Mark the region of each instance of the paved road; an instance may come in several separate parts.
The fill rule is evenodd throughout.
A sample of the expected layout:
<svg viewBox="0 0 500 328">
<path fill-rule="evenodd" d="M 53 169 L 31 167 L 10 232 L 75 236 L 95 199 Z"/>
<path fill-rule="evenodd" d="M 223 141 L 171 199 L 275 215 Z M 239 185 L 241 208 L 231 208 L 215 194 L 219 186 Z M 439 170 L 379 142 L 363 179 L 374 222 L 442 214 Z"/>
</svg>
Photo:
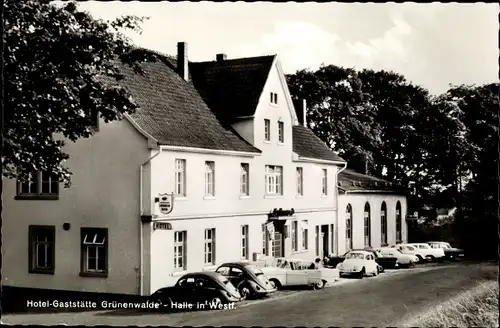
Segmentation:
<svg viewBox="0 0 500 328">
<path fill-rule="evenodd" d="M 4 315 L 1 322 L 9 324 L 33 324 L 50 325 L 64 323 L 71 325 L 92 325 L 96 324 L 115 325 L 227 326 L 382 326 L 395 326 L 407 316 L 418 313 L 452 297 L 460 292 L 476 285 L 480 281 L 497 279 L 498 264 L 462 264 L 449 265 L 389 272 L 373 278 L 344 281 L 321 291 L 302 291 L 294 293 L 286 293 L 272 299 L 248 302 L 232 310 L 218 311 L 189 312 L 166 314 L 136 312 L 132 310 L 118 310 L 94 312 L 46 314 L 32 314 Z"/>
</svg>

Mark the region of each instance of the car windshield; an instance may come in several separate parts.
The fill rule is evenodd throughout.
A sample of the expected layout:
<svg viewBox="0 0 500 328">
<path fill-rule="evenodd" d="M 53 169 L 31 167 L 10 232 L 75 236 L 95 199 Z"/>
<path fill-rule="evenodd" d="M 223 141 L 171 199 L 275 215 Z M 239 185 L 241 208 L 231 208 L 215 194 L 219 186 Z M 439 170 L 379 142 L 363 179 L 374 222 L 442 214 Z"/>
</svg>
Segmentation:
<svg viewBox="0 0 500 328">
<path fill-rule="evenodd" d="M 422 249 L 426 249 L 431 248 L 427 245 L 418 245 L 418 247 Z"/>
<path fill-rule="evenodd" d="M 412 246 L 406 246 L 406 249 L 411 251 L 415 251 L 415 248 Z"/>
<path fill-rule="evenodd" d="M 452 248 L 450 244 L 449 243 L 445 243 L 441 245 L 443 245 L 443 248 L 448 249 Z"/>
<path fill-rule="evenodd" d="M 346 257 L 346 259 L 364 259 L 364 254 L 362 253 L 348 253 Z"/>
</svg>

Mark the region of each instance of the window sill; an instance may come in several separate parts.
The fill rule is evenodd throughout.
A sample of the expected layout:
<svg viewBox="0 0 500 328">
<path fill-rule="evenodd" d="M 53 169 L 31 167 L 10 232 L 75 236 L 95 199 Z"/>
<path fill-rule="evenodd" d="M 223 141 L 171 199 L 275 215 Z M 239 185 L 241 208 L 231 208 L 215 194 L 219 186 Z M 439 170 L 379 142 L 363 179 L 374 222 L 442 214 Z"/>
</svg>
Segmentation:
<svg viewBox="0 0 500 328">
<path fill-rule="evenodd" d="M 248 195 L 242 195 L 238 198 L 243 199 L 249 199 L 252 198 Z"/>
<path fill-rule="evenodd" d="M 203 199 L 206 200 L 214 200 L 217 198 L 214 196 L 204 196 Z"/>
<path fill-rule="evenodd" d="M 32 274 L 45 274 L 54 275 L 54 269 L 41 269 L 31 268 L 30 270 L 29 268 L 29 273 Z"/>
<path fill-rule="evenodd" d="M 271 144 L 271 141 L 269 140 L 264 140 L 263 143 L 267 144 Z"/>
<path fill-rule="evenodd" d="M 59 200 L 59 195 L 18 195 L 14 196 L 15 201 L 16 200 Z"/>
<path fill-rule="evenodd" d="M 79 275 L 81 277 L 92 277 L 103 278 L 107 278 L 108 276 L 108 272 L 80 272 Z"/>
<path fill-rule="evenodd" d="M 283 142 L 278 142 L 277 145 L 280 146 L 285 146 L 285 143 Z"/>
<path fill-rule="evenodd" d="M 294 197 L 298 198 L 302 198 L 305 196 L 301 195 L 297 195 Z"/>
<path fill-rule="evenodd" d="M 216 270 L 218 266 L 216 265 L 208 265 L 204 267 L 203 266 L 202 271 L 212 271 L 212 272 Z"/>
<path fill-rule="evenodd" d="M 265 200 L 266 199 L 270 199 L 283 198 L 283 195 L 264 195 Z"/>
<path fill-rule="evenodd" d="M 279 107 L 279 104 L 269 102 L 271 103 L 268 104 L 272 107 L 276 107 L 275 108 Z"/>
<path fill-rule="evenodd" d="M 327 198 L 330 196 L 326 195 L 323 195 L 325 194 L 321 195 L 321 198 Z"/>
<path fill-rule="evenodd" d="M 189 199 L 186 196 L 174 195 L 174 201 L 186 201 Z"/>
<path fill-rule="evenodd" d="M 310 250 L 302 250 L 298 251 L 292 251 L 292 254 L 301 254 L 306 253 Z"/>
<path fill-rule="evenodd" d="M 187 273 L 187 270 L 184 270 L 180 271 L 175 271 L 170 274 L 170 276 L 175 277 L 181 276 Z"/>
</svg>

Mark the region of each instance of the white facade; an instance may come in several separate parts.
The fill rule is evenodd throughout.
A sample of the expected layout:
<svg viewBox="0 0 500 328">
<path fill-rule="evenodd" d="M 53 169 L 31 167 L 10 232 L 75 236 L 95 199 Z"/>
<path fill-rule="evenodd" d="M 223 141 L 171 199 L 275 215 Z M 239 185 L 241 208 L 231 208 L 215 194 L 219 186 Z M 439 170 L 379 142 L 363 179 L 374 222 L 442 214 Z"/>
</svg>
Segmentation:
<svg viewBox="0 0 500 328">
<path fill-rule="evenodd" d="M 67 191 L 61 188 L 57 200 L 16 200 L 16 181 L 4 179 L 3 202 L 3 272 L 2 283 L 7 286 L 146 295 L 161 287 L 173 284 L 183 272 L 209 270 L 226 261 L 242 260 L 242 226 L 246 226 L 245 259 L 252 260 L 255 255 L 263 253 L 265 246 L 271 256 L 273 247 L 272 237 L 264 241 L 263 225 L 268 221 L 268 213 L 274 209 L 295 210 L 294 214 L 286 218 L 282 255 L 311 259 L 324 254 L 337 252 L 335 235 L 337 215 L 336 189 L 338 172 L 343 164 L 325 161 L 301 160 L 292 150 L 292 127 L 297 121 L 282 71 L 276 60 L 265 85 L 254 118 L 240 122 L 234 126 L 244 138 L 263 152 L 259 156 L 255 154 L 162 146 L 155 148 L 133 121 L 125 120 L 106 124 L 101 121 L 100 129 L 90 138 L 67 144 L 65 150 L 72 158 L 66 163 L 73 173 L 73 184 Z M 28 234 L 32 225 L 53 227 L 54 269 L 50 272 L 34 273 L 27 270 L 36 260 L 29 245 L 45 245 Z M 173 211 L 166 216 L 161 214 L 154 200 L 161 193 L 176 193 L 176 158 L 185 162 L 185 197 L 175 196 Z M 266 191 L 266 169 L 268 165 L 282 167 L 282 195 L 268 195 Z M 206 161 L 213 162 L 214 176 L 214 195 L 205 195 Z M 212 257 L 211 263 L 205 263 L 205 229 L 215 229 Z M 249 195 L 241 195 L 241 163 L 249 164 Z M 141 222 L 143 216 L 151 216 L 153 221 L 165 222 L 171 224 L 171 230 L 153 229 L 155 223 Z M 84 232 L 84 228 L 99 228 L 106 231 L 105 241 Z M 302 167 L 303 195 L 297 195 L 296 167 Z M 90 262 L 97 266 L 106 266 L 105 273 L 89 274 Z M 270 141 L 265 140 L 264 119 L 270 120 Z M 278 121 L 283 123 L 283 142 L 278 141 Z M 296 251 L 292 250 L 292 230 L 297 228 Z M 270 93 L 277 93 L 277 104 L 270 104 Z M 174 268 L 174 261 L 182 261 L 181 268 Z M 323 194 L 322 185 L 326 181 L 327 193 Z M 308 246 L 305 250 L 302 242 L 306 237 Z M 183 240 L 179 241 L 179 233 L 183 231 Z M 328 173 L 323 181 L 323 170 Z M 98 253 L 89 253 L 92 247 Z"/>
<path fill-rule="evenodd" d="M 397 243 L 397 219 L 400 218 L 401 226 L 401 242 L 407 242 L 407 224 L 405 219 L 407 212 L 407 201 L 405 196 L 381 192 L 371 192 L 366 193 L 354 193 L 340 194 L 338 197 L 339 205 L 338 210 L 339 220 L 339 240 L 344 241 L 339 243 L 339 254 L 343 254 L 350 249 L 358 249 L 366 247 L 365 242 L 365 207 L 367 203 L 369 204 L 370 232 L 370 247 L 379 247 L 383 245 L 382 236 L 382 219 L 381 221 L 382 204 L 385 203 L 386 207 L 385 213 L 387 221 L 387 245 L 393 245 Z M 346 221 L 352 217 L 352 228 L 351 233 L 352 239 L 352 243 L 349 242 L 347 225 Z M 348 208 L 349 204 L 352 211 L 352 215 L 350 215 Z M 400 217 L 396 214 L 400 208 Z"/>
<path fill-rule="evenodd" d="M 191 149 L 164 147 L 156 158 L 151 161 L 150 167 L 152 179 L 151 189 L 152 195 L 175 192 L 175 163 L 177 158 L 186 162 L 186 197 L 176 195 L 172 212 L 164 217 L 159 213 L 157 205 L 151 203 L 155 220 L 171 223 L 173 230 L 153 230 L 150 223 L 146 230 L 144 242 L 150 249 L 150 258 L 145 260 L 144 283 L 144 293 L 150 293 L 166 285 L 174 284 L 181 275 L 187 272 L 215 269 L 217 265 L 229 261 L 250 260 L 263 254 L 264 242 L 263 225 L 268 222 L 268 213 L 274 209 L 294 210 L 295 214 L 288 219 L 285 224 L 291 232 L 292 221 L 300 221 L 296 251 L 292 251 L 292 239 L 290 235 L 284 237 L 284 255 L 312 259 L 324 253 L 322 241 L 318 254 L 316 248 L 316 226 L 328 227 L 328 253 L 334 253 L 333 226 L 337 217 L 335 192 L 337 173 L 342 164 L 333 162 L 316 163 L 299 160 L 292 150 L 292 124 L 298 124 L 295 113 L 278 61 L 273 66 L 263 90 L 254 118 L 237 123 L 234 128 L 249 142 L 262 151 L 261 155 L 201 150 L 195 152 Z M 267 165 L 282 167 L 282 195 L 267 195 L 265 181 Z M 186 231 L 185 267 L 180 269 L 174 269 L 174 235 L 176 231 Z M 205 196 L 205 161 L 213 162 L 215 169 L 215 196 Z M 205 264 L 205 229 L 215 229 L 215 261 Z M 240 190 L 241 163 L 249 164 L 249 195 L 241 195 Z M 248 247 L 246 259 L 241 256 L 241 228 L 248 224 Z M 303 195 L 297 195 L 296 166 L 303 169 Z M 322 169 L 327 169 L 328 195 L 322 195 Z M 278 122 L 283 122 L 284 132 L 283 143 L 278 140 Z M 302 248 L 303 230 L 307 226 L 308 249 Z M 265 140 L 265 119 L 270 121 L 270 140 Z M 270 103 L 270 93 L 277 94 L 278 104 Z M 268 240 L 268 249 L 272 249 L 272 241 Z"/>
</svg>

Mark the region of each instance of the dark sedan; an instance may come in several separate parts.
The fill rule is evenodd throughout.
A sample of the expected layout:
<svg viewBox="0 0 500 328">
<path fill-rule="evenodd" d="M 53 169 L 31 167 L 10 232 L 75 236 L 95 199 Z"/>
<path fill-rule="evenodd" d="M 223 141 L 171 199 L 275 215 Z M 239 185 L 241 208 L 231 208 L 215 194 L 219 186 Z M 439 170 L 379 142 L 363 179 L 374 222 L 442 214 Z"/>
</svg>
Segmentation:
<svg viewBox="0 0 500 328">
<path fill-rule="evenodd" d="M 217 273 L 221 274 L 229 279 L 234 286 L 236 286 L 242 297 L 243 298 L 254 298 L 267 295 L 276 291 L 276 289 L 260 269 L 256 266 L 247 262 L 231 262 L 229 263 L 224 263 L 216 269 Z"/>
<path fill-rule="evenodd" d="M 445 258 L 449 260 L 457 260 L 464 257 L 464 251 L 465 250 L 452 247 L 451 246 L 450 244 L 446 242 L 442 242 L 438 241 L 439 242 L 427 242 L 431 247 L 432 248 L 442 248 L 445 254 Z"/>
<path fill-rule="evenodd" d="M 190 310 L 213 309 L 223 309 L 228 303 L 240 301 L 242 299 L 240 293 L 228 279 L 222 275 L 212 272 L 197 272 L 187 274 L 181 277 L 174 286 L 161 288 L 150 296 L 151 301 L 159 303 L 162 310 Z"/>
</svg>

